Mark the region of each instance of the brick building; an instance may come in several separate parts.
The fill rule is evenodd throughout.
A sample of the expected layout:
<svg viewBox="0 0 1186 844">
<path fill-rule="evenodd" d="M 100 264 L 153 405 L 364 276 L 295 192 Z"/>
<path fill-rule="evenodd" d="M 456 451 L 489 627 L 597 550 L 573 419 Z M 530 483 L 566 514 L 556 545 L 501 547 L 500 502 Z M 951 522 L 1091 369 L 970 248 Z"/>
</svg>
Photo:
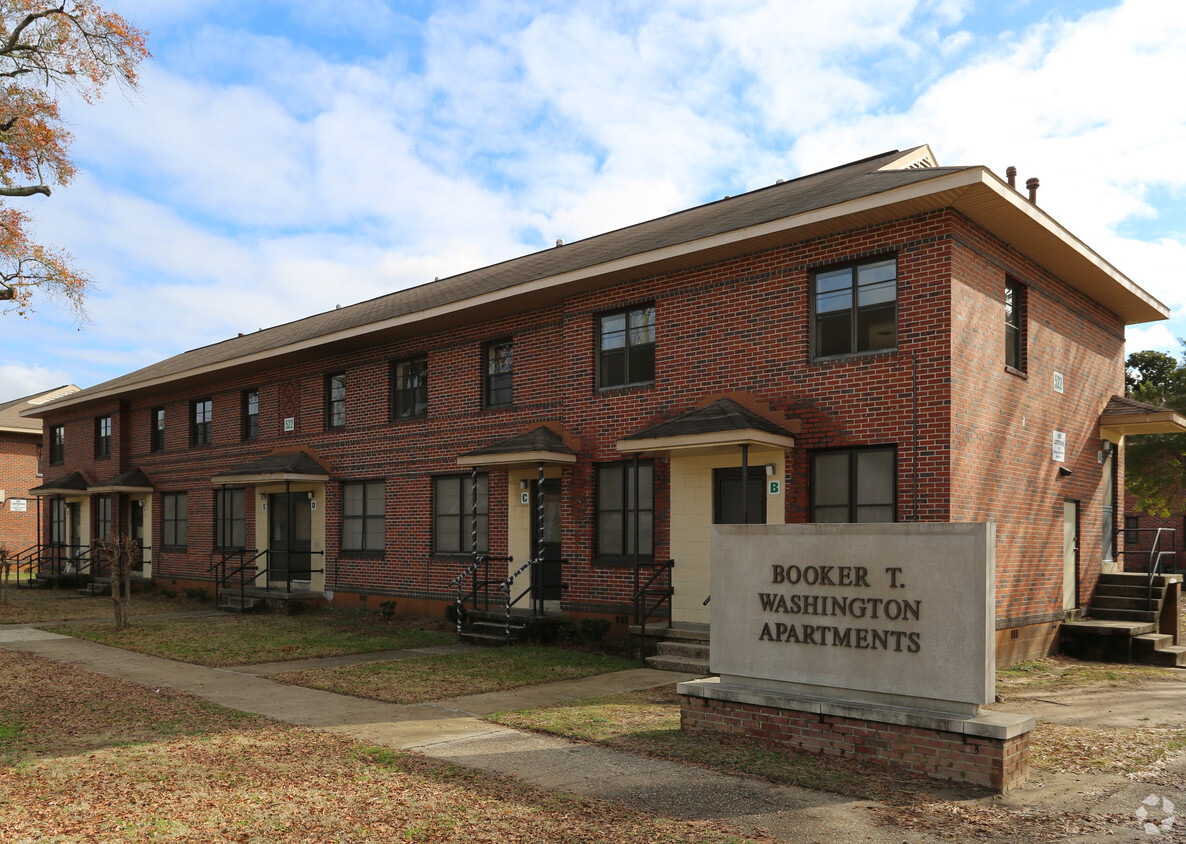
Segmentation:
<svg viewBox="0 0 1186 844">
<path fill-rule="evenodd" d="M 37 544 L 39 499 L 30 495 L 30 490 L 42 483 L 42 425 L 39 419 L 21 417 L 21 411 L 33 409 L 78 390 L 77 386 L 67 385 L 52 390 L 0 403 L 0 544 L 5 546 L 15 555 Z"/>
<path fill-rule="evenodd" d="M 712 522 L 993 521 L 998 525 L 997 627 L 1001 662 L 1049 650 L 1066 610 L 1083 604 L 1113 553 L 1113 521 L 1123 480 L 1103 410 L 1124 388 L 1124 326 L 1167 317 L 1166 309 L 1025 197 L 982 166 L 940 167 L 926 146 L 885 154 L 199 349 L 93 387 L 32 413 L 46 423 L 48 541 L 79 550 L 112 523 L 143 533 L 153 576 L 178 583 L 209 582 L 211 562 L 243 547 L 265 561 L 269 578 L 294 577 L 338 605 L 395 598 L 401 611 L 439 611 L 473 546 L 498 557 L 559 559 L 537 574 L 545 600 L 573 614 L 598 614 L 619 622 L 629 614 L 636 561 L 674 560 L 672 615 L 677 622 L 709 622 L 709 535 Z"/>
</svg>

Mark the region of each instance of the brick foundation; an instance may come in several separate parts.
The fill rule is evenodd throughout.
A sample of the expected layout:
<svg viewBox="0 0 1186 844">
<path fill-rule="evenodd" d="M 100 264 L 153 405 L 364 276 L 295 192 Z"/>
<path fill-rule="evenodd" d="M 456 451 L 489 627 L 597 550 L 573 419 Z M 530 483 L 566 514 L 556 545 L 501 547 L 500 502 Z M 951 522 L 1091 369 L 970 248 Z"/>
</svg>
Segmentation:
<svg viewBox="0 0 1186 844">
<path fill-rule="evenodd" d="M 979 785 L 1004 794 L 1026 781 L 1031 763 L 1027 732 L 1033 727 L 1033 719 L 994 713 L 986 717 L 962 719 L 870 707 L 786 698 L 783 706 L 771 705 L 771 693 L 724 689 L 710 682 L 680 683 L 681 729 L 689 733 L 724 733 L 775 743 L 789 748 L 904 768 L 933 778 Z M 731 698 L 754 697 L 755 703 Z M 887 720 L 874 718 L 880 712 Z"/>
</svg>

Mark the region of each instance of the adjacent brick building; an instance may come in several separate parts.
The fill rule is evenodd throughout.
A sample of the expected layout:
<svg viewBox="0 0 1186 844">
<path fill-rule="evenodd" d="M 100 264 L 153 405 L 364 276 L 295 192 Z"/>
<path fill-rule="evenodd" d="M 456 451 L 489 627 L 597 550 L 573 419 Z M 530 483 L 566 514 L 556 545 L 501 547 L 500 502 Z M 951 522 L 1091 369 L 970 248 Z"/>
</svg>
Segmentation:
<svg viewBox="0 0 1186 844">
<path fill-rule="evenodd" d="M 1048 650 L 1066 611 L 1085 603 L 1102 568 L 1113 565 L 1113 524 L 1123 480 L 1104 410 L 1124 390 L 1124 326 L 1167 317 L 1167 309 L 984 166 L 939 167 L 928 147 L 882 155 L 196 350 L 77 393 L 32 414 L 46 421 L 46 540 L 80 549 L 112 523 L 143 533 L 153 576 L 181 583 L 209 581 L 211 564 L 244 547 L 275 577 L 289 573 L 338 604 L 396 599 L 401 611 L 439 611 L 473 547 L 522 562 L 534 553 L 562 560 L 541 576 L 549 605 L 621 621 L 630 613 L 635 560 L 673 560 L 674 620 L 710 621 L 708 540 L 713 521 L 995 521 L 998 526 L 997 622 L 1001 662 Z"/>
<path fill-rule="evenodd" d="M 52 390 L 0 403 L 0 545 L 6 546 L 11 554 L 16 555 L 37 544 L 38 538 L 39 499 L 30 495 L 31 490 L 42 483 L 42 425 L 39 419 L 21 417 L 21 411 L 34 409 L 48 402 L 77 391 L 78 387 L 67 385 Z"/>
</svg>

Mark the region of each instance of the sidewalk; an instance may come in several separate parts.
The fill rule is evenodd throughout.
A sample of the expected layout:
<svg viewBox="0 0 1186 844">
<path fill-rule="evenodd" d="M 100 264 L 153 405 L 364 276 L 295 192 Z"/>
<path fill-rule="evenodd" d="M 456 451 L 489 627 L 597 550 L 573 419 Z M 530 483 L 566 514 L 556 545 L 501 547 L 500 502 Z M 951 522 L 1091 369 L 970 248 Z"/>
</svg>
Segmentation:
<svg viewBox="0 0 1186 844">
<path fill-rule="evenodd" d="M 265 676 L 276 671 L 390 658 L 388 653 L 222 669 L 213 669 L 137 654 L 20 625 L 0 627 L 0 648 L 29 652 L 98 673 L 147 685 L 184 691 L 222 705 L 290 723 L 344 734 L 370 744 L 419 752 L 433 758 L 517 778 L 542 787 L 614 801 L 677 819 L 714 819 L 730 822 L 746 833 L 763 833 L 787 842 L 865 842 L 891 844 L 940 841 L 927 834 L 889 830 L 875 825 L 867 802 L 715 772 L 699 767 L 638 756 L 595 746 L 519 731 L 482 721 L 481 716 L 500 711 L 666 685 L 688 679 L 691 675 L 643 669 L 432 703 L 404 706 L 352 698 L 327 692 L 274 683 Z"/>
</svg>

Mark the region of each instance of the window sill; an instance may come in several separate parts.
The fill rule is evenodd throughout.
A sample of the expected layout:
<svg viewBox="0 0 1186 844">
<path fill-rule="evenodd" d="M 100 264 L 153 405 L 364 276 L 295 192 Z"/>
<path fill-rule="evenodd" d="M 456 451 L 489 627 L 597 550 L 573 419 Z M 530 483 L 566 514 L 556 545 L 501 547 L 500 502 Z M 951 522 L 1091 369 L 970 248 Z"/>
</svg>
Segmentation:
<svg viewBox="0 0 1186 844">
<path fill-rule="evenodd" d="M 634 560 L 630 557 L 594 557 L 591 561 L 592 565 L 597 567 L 618 568 L 634 568 Z M 638 559 L 640 564 L 647 566 L 655 564 L 653 558 L 648 556 L 643 556 Z"/>
<path fill-rule="evenodd" d="M 1028 380 L 1028 373 L 1005 364 L 1004 371 L 1009 374 L 1020 378 L 1024 380 Z"/>
<path fill-rule="evenodd" d="M 385 553 L 385 549 L 373 550 L 363 550 L 343 549 L 339 551 L 339 559 L 378 560 L 384 559 Z"/>
<path fill-rule="evenodd" d="M 655 388 L 655 380 L 631 384 L 608 386 L 600 386 L 595 388 L 595 393 L 602 395 L 607 395 L 626 394 Z"/>
<path fill-rule="evenodd" d="M 400 425 L 414 423 L 423 423 L 427 421 L 427 414 L 423 414 L 414 416 L 392 417 L 389 422 L 393 425 Z"/>
<path fill-rule="evenodd" d="M 837 363 L 842 363 L 855 360 L 864 360 L 881 356 L 891 357 L 898 354 L 898 346 L 879 349 L 853 352 L 823 357 L 812 357 L 810 361 L 811 365 L 823 365 Z"/>
</svg>

